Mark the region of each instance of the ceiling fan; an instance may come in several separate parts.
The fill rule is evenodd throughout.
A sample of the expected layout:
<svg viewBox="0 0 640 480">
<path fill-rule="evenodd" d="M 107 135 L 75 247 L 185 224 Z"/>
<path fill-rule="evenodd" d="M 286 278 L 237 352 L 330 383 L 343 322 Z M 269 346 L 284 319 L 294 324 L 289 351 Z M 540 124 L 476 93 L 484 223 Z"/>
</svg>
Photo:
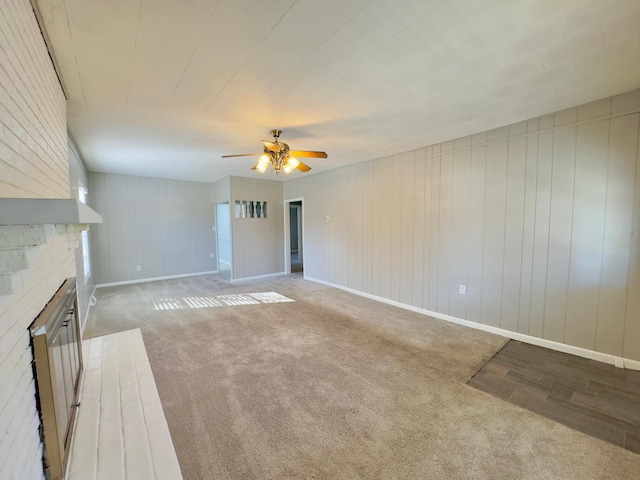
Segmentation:
<svg viewBox="0 0 640 480">
<path fill-rule="evenodd" d="M 264 174 L 270 164 L 277 175 L 282 171 L 287 175 L 295 169 L 305 172 L 311 170 L 311 167 L 299 161 L 297 157 L 310 158 L 327 158 L 327 153 L 319 151 L 291 150 L 288 144 L 277 141 L 282 131 L 275 129 L 270 131 L 274 138 L 274 142 L 268 141 L 262 141 L 264 145 L 263 153 L 238 154 L 234 155 L 223 155 L 222 158 L 238 157 L 259 155 L 258 162 L 252 169 Z"/>
</svg>

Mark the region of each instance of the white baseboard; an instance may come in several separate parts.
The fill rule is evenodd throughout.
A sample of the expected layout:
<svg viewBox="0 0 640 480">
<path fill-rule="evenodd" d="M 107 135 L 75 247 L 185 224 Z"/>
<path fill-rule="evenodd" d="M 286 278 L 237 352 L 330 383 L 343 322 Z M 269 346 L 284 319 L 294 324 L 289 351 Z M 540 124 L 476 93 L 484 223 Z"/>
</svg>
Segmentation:
<svg viewBox="0 0 640 480">
<path fill-rule="evenodd" d="M 520 341 L 526 343 L 594 360 L 624 368 L 635 370 L 640 370 L 640 361 L 630 359 L 570 345 L 523 334 L 451 316 L 416 307 L 353 289 L 314 278 L 305 276 L 304 279 L 346 291 L 360 296 L 442 320 L 498 335 Z"/>
<path fill-rule="evenodd" d="M 267 274 L 255 276 L 247 277 L 243 277 L 239 278 L 231 279 L 231 282 L 249 281 L 254 280 L 264 279 L 270 277 L 281 276 L 286 274 L 286 272 L 277 272 L 275 273 Z"/>
<path fill-rule="evenodd" d="M 214 271 L 208 271 L 185 274 L 174 275 L 170 276 L 156 277 L 140 279 L 124 281 L 107 283 L 100 284 L 96 285 L 96 288 L 101 288 L 106 287 L 126 285 L 132 284 L 145 283 L 155 281 L 174 279 L 196 276 L 218 273 L 218 269 Z"/>
</svg>

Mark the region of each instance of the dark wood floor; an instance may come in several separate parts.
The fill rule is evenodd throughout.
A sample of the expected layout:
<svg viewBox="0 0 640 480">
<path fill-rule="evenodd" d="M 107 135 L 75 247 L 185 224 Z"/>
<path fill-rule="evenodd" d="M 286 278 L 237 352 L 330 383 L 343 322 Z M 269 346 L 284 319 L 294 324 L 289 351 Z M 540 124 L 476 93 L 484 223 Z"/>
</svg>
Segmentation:
<svg viewBox="0 0 640 480">
<path fill-rule="evenodd" d="M 473 376 L 468 384 L 509 402 L 527 409 L 580 431 L 640 454 L 640 371 L 629 370 L 515 341 L 511 341 Z"/>
</svg>

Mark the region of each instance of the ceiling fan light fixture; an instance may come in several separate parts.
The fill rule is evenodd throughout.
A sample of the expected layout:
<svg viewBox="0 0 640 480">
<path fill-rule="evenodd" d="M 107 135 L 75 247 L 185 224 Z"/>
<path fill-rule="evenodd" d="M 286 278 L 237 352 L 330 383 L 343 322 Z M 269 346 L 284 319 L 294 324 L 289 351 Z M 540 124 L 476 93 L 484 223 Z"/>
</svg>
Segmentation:
<svg viewBox="0 0 640 480">
<path fill-rule="evenodd" d="M 311 167 L 299 161 L 294 155 L 305 158 L 327 158 L 327 153 L 319 151 L 295 150 L 290 150 L 289 145 L 277 140 L 282 132 L 279 130 L 272 130 L 271 133 L 274 138 L 273 142 L 263 140 L 263 154 L 249 154 L 223 155 L 222 158 L 239 157 L 259 155 L 258 162 L 252 169 L 264 174 L 270 165 L 277 176 L 283 170 L 288 176 L 295 168 L 303 172 L 311 171 Z"/>
<path fill-rule="evenodd" d="M 290 156 L 283 161 L 282 170 L 283 168 L 285 174 L 287 175 L 291 173 L 300 163 L 295 157 L 291 156 Z"/>
<path fill-rule="evenodd" d="M 296 168 L 300 165 L 300 161 L 296 158 L 290 155 L 287 163 L 294 169 Z"/>
<path fill-rule="evenodd" d="M 266 153 L 262 155 L 261 155 L 258 160 L 258 165 L 262 166 L 266 171 L 266 167 L 272 162 L 271 156 Z"/>
</svg>

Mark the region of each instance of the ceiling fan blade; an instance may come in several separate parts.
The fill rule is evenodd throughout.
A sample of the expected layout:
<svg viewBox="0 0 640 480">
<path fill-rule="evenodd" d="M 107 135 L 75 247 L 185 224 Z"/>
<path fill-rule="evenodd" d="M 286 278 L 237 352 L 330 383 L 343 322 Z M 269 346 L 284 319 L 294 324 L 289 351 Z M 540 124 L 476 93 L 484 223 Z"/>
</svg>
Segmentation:
<svg viewBox="0 0 640 480">
<path fill-rule="evenodd" d="M 325 152 L 317 151 L 290 150 L 289 154 L 295 157 L 310 158 L 327 158 L 328 156 Z"/>
<path fill-rule="evenodd" d="M 264 140 L 262 141 L 266 149 L 275 153 L 279 153 L 281 151 L 279 142 L 275 142 L 265 141 Z"/>
<path fill-rule="evenodd" d="M 242 154 L 228 155 L 223 155 L 221 158 L 241 157 L 250 156 L 258 156 L 262 154 L 260 153 L 250 153 L 246 154 Z"/>
<path fill-rule="evenodd" d="M 311 167 L 301 162 L 300 162 L 298 166 L 296 168 L 301 171 L 303 172 L 307 172 L 311 170 Z"/>
</svg>

